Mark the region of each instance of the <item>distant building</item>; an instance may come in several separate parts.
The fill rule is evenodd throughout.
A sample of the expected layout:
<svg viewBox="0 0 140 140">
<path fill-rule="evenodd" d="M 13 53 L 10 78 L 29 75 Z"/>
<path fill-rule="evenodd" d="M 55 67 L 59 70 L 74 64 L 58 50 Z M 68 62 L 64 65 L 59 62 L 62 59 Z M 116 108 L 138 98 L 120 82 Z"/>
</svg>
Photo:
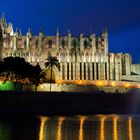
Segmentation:
<svg viewBox="0 0 140 140">
<path fill-rule="evenodd" d="M 39 63 L 43 69 L 44 67 L 45 59 L 49 56 L 56 56 L 60 63 L 61 67 L 61 71 L 55 71 L 55 79 L 66 80 L 101 80 L 134 81 L 140 81 L 140 64 L 132 64 L 132 59 L 130 53 L 108 53 L 108 32 L 106 31 L 102 32 L 101 36 L 97 36 L 94 34 L 90 34 L 90 36 L 85 36 L 81 33 L 78 37 L 73 36 L 68 30 L 68 36 L 60 36 L 59 32 L 58 30 L 55 36 L 46 36 L 40 31 L 38 36 L 33 36 L 30 29 L 25 36 L 21 34 L 21 31 L 17 30 L 14 32 L 12 23 L 7 24 L 4 16 L 1 17 L 0 24 L 2 32 L 2 40 L 0 48 L 1 58 L 12 56 L 13 57 L 17 56 L 25 58 L 25 60 L 33 64 Z"/>
</svg>

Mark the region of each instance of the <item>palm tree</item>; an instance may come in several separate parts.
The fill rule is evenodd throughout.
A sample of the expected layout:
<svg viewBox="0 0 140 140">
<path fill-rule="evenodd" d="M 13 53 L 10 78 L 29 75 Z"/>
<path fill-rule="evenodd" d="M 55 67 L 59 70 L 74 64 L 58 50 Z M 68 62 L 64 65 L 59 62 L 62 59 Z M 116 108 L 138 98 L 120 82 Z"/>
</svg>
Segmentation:
<svg viewBox="0 0 140 140">
<path fill-rule="evenodd" d="M 51 70 L 50 83 L 50 91 L 51 93 L 51 89 L 52 75 L 52 71 L 53 67 L 54 67 L 60 71 L 60 63 L 58 61 L 57 57 L 51 56 L 49 56 L 46 60 L 48 61 L 46 62 L 45 63 L 45 67 L 50 69 Z"/>
</svg>

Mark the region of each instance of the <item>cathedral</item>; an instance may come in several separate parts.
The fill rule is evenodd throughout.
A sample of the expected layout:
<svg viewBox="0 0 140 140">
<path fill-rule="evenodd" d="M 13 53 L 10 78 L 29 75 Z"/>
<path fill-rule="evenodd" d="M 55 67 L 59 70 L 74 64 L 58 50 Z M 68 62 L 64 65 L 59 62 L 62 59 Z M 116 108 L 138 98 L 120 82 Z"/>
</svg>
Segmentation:
<svg viewBox="0 0 140 140">
<path fill-rule="evenodd" d="M 107 29 L 103 31 L 99 37 L 93 33 L 86 37 L 82 32 L 79 36 L 72 36 L 69 30 L 67 36 L 60 36 L 58 29 L 55 36 L 46 36 L 41 30 L 37 36 L 33 35 L 30 29 L 28 31 L 26 35 L 22 35 L 20 30 L 14 31 L 12 23 L 7 24 L 4 14 L 0 20 L 0 25 L 2 33 L 2 37 L 0 47 L 0 55 L 1 59 L 11 56 L 14 57 L 23 57 L 28 62 L 34 65 L 39 63 L 42 68 L 44 68 L 45 59 L 49 56 L 56 56 L 60 63 L 61 68 L 60 72 L 54 68 L 55 80 L 95 80 L 105 80 L 128 81 L 133 81 L 137 82 L 140 81 L 140 64 L 132 64 L 132 56 L 128 53 L 110 53 L 108 46 L 108 34 Z"/>
</svg>

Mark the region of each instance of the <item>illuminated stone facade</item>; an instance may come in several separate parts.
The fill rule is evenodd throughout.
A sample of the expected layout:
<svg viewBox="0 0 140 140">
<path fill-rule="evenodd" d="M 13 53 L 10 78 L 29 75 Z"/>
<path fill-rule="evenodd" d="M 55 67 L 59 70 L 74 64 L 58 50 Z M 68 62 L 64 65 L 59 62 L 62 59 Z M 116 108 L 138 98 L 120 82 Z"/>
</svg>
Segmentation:
<svg viewBox="0 0 140 140">
<path fill-rule="evenodd" d="M 134 81 L 140 81 L 140 65 L 136 64 L 132 64 L 132 59 L 130 53 L 108 53 L 108 32 L 106 31 L 102 32 L 101 36 L 97 36 L 94 34 L 90 34 L 89 36 L 85 36 L 81 33 L 78 37 L 74 37 L 68 30 L 67 36 L 60 36 L 59 32 L 58 30 L 55 36 L 46 36 L 40 31 L 38 36 L 33 36 L 30 29 L 25 36 L 21 34 L 18 30 L 14 32 L 13 27 L 11 23 L 7 24 L 4 16 L 1 17 L 0 23 L 2 31 L 3 37 L 3 41 L 1 47 L 1 58 L 12 56 L 14 57 L 17 56 L 25 58 L 25 60 L 33 64 L 39 63 L 43 69 L 44 67 L 45 59 L 49 56 L 56 56 L 60 62 L 61 68 L 60 72 L 54 69 L 55 73 L 55 80 L 115 80 L 119 81 L 123 80 Z"/>
</svg>

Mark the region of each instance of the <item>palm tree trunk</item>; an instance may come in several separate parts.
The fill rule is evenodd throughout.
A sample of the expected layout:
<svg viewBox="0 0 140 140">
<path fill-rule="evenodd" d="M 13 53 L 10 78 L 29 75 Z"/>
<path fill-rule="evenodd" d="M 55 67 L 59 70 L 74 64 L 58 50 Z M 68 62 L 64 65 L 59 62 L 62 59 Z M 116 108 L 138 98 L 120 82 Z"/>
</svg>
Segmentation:
<svg viewBox="0 0 140 140">
<path fill-rule="evenodd" d="M 51 88 L 52 76 L 52 63 L 51 65 L 51 72 L 50 83 L 50 91 L 51 93 Z"/>
<path fill-rule="evenodd" d="M 35 85 L 35 90 L 37 93 L 37 87 L 39 86 Z"/>
</svg>

